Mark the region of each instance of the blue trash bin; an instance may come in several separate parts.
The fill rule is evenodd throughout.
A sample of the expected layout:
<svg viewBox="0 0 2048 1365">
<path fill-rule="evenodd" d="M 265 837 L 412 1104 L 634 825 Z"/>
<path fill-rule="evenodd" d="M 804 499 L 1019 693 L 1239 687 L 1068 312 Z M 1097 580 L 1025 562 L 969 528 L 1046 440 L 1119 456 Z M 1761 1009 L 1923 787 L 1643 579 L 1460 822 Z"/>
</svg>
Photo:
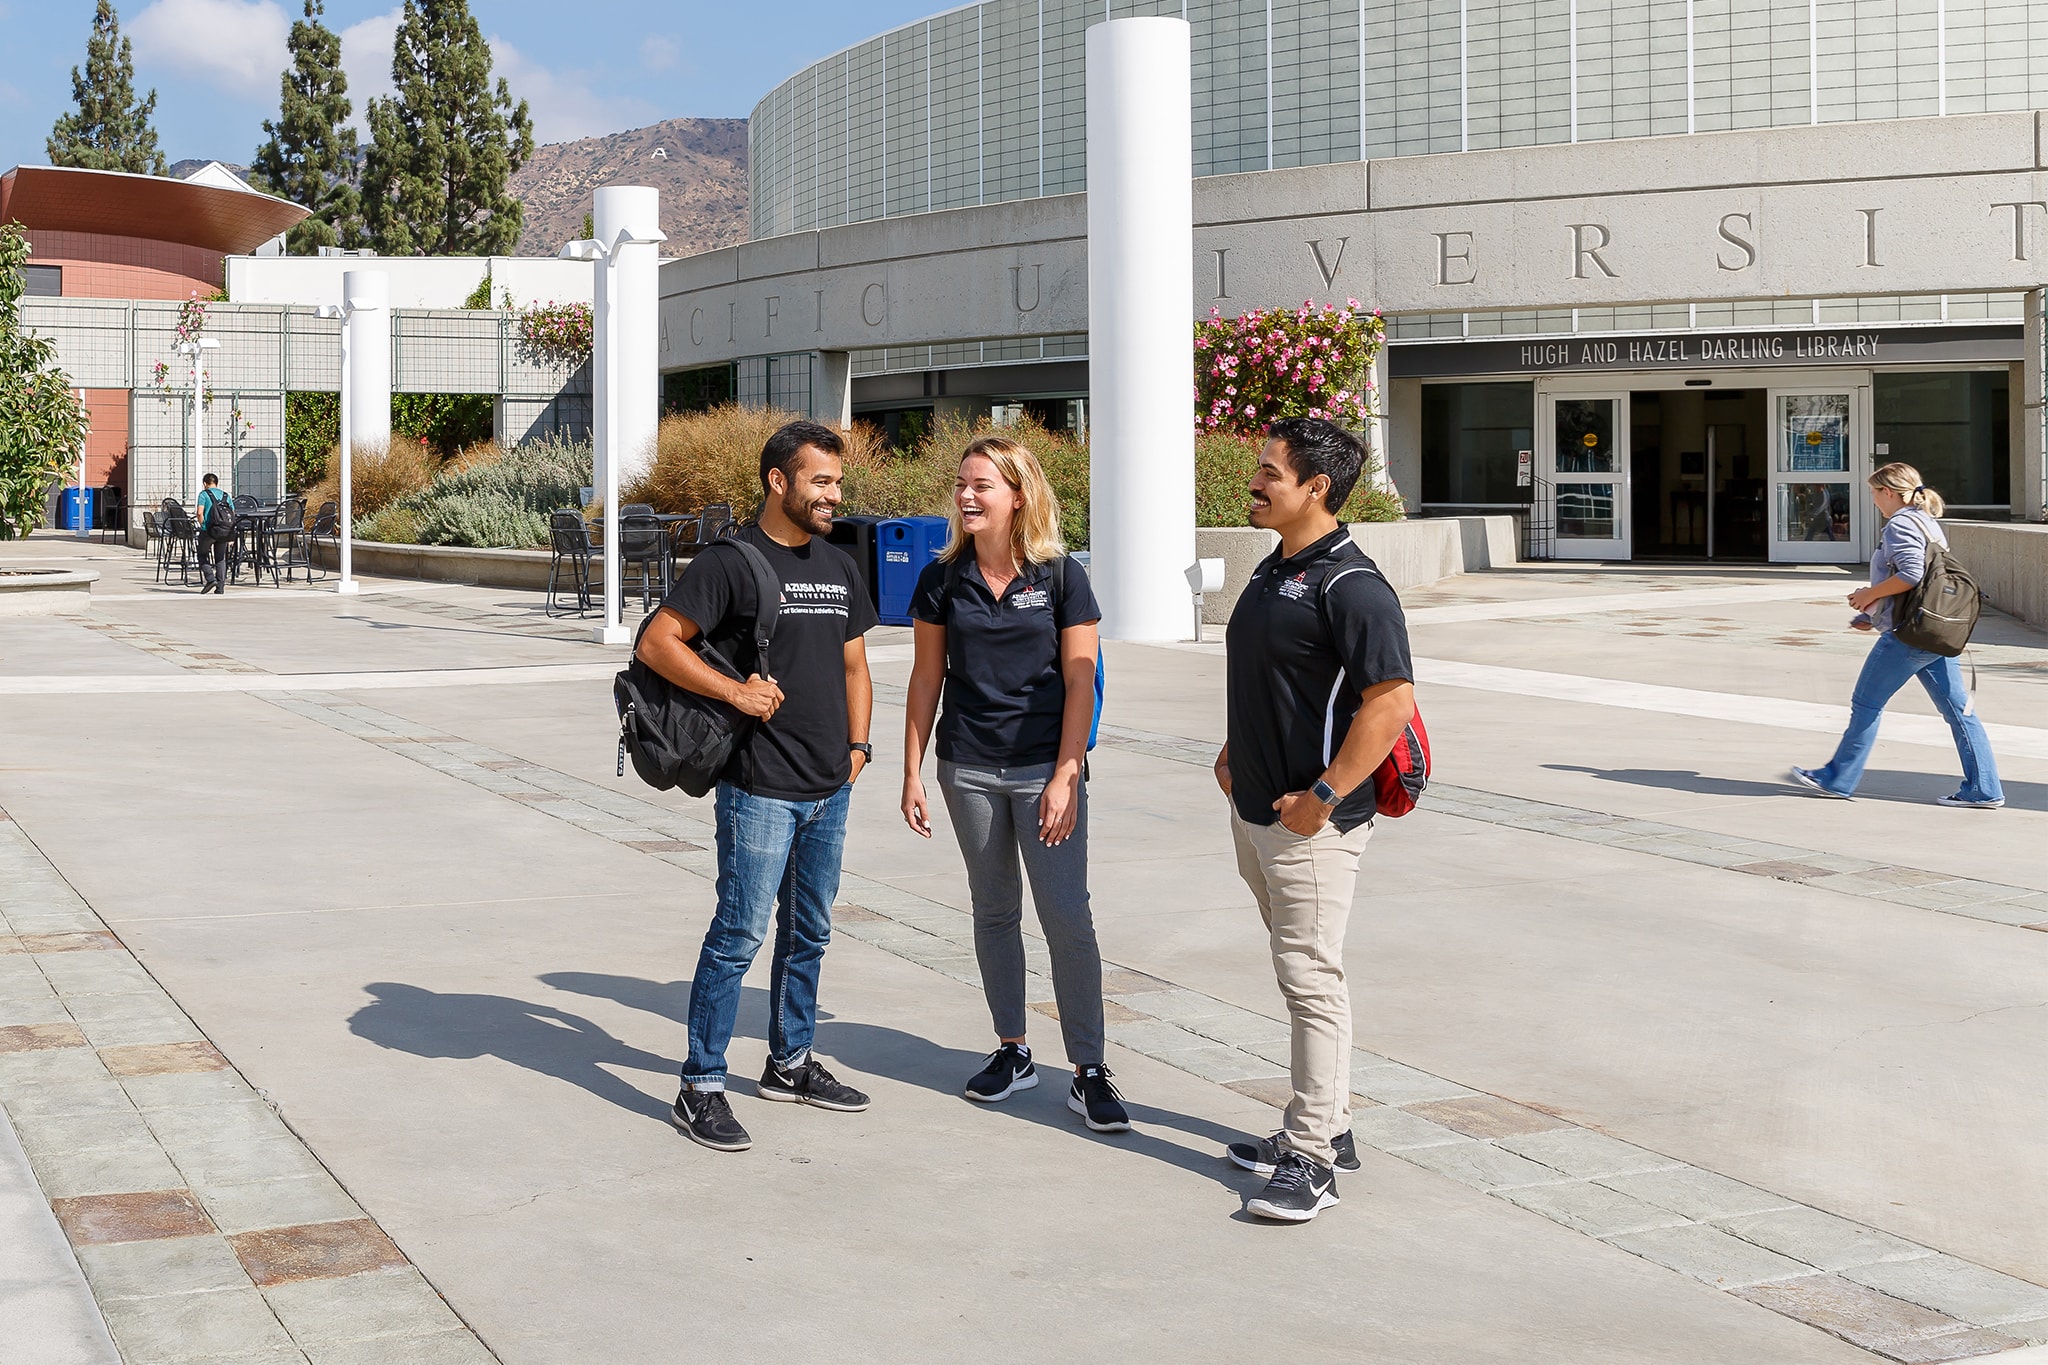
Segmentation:
<svg viewBox="0 0 2048 1365">
<path fill-rule="evenodd" d="M 77 530 L 81 525 L 90 528 L 93 524 L 93 516 L 95 489 L 89 487 L 82 489 L 75 486 L 67 486 L 62 489 L 57 510 L 57 525 L 59 529 Z M 82 505 L 83 520 L 79 519 Z"/>
<path fill-rule="evenodd" d="M 926 516 L 884 520 L 875 524 L 876 591 L 879 620 L 888 625 L 911 625 L 910 606 L 918 577 L 925 567 L 938 557 L 948 538 L 948 519 Z"/>
</svg>

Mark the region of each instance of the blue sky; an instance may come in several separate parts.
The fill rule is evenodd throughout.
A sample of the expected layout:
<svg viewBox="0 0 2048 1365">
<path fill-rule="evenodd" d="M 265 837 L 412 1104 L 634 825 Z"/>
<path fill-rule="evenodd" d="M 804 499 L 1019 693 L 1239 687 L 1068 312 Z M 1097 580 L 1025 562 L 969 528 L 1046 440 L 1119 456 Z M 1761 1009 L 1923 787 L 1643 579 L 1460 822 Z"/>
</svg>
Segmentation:
<svg viewBox="0 0 2048 1365">
<path fill-rule="evenodd" d="M 745 117 L 765 90 L 808 62 L 898 24 L 949 7 L 951 0 L 782 0 L 714 3 L 692 0 L 471 0 L 471 8 L 493 46 L 496 70 L 532 105 L 537 141 L 560 141 L 685 116 Z M 170 160 L 199 156 L 246 163 L 261 138 L 261 120 L 275 115 L 289 23 L 300 16 L 303 0 L 116 0 L 124 33 L 133 40 L 138 88 L 160 93 L 155 119 L 161 145 Z M 45 162 L 44 140 L 54 119 L 71 105 L 70 69 L 82 63 L 95 0 L 0 0 L 0 168 Z M 344 34 L 343 59 L 360 119 L 365 93 L 386 93 L 399 0 L 327 0 L 326 23 Z"/>
</svg>

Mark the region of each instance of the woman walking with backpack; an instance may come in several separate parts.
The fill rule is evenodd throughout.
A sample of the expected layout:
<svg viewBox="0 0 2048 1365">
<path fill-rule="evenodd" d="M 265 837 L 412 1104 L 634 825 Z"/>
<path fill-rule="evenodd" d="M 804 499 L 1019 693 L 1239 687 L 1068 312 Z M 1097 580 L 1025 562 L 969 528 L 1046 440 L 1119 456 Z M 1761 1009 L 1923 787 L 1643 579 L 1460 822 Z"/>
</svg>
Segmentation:
<svg viewBox="0 0 2048 1365">
<path fill-rule="evenodd" d="M 948 547 L 920 576 L 912 602 L 916 654 L 908 691 L 902 813 L 915 834 L 932 836 L 921 766 L 937 713 L 938 777 L 968 872 L 975 927 L 976 953 L 999 1046 L 963 1090 L 970 1099 L 990 1104 L 1038 1083 L 1027 1039 L 1020 857 L 1047 942 L 1062 1033 L 1075 1074 L 1067 1104 L 1095 1132 L 1126 1131 L 1130 1121 L 1104 1062 L 1101 964 L 1087 891 L 1086 800 L 1082 771 L 1094 717 L 1098 608 L 1084 570 L 1066 554 L 1058 529 L 1057 501 L 1034 455 L 1017 441 L 994 435 L 973 441 L 960 460 Z"/>
<path fill-rule="evenodd" d="M 1920 583 L 1927 570 L 1931 544 L 1946 551 L 1948 540 L 1936 520 L 1945 509 L 1942 497 L 1924 485 L 1915 467 L 1894 461 L 1874 471 L 1868 481 L 1876 509 L 1886 520 L 1871 562 L 1871 584 L 1850 595 L 1848 602 L 1859 614 L 1850 622 L 1855 629 L 1880 632 L 1853 691 L 1850 724 L 1829 764 L 1814 770 L 1795 767 L 1790 772 L 1794 782 L 1822 795 L 1848 800 L 1855 790 L 1874 746 L 1884 706 L 1910 679 L 1917 677 L 1952 730 L 1963 772 L 1962 787 L 1954 794 L 1938 798 L 1940 805 L 1995 810 L 2005 802 L 1989 740 L 1955 658 L 1911 646 L 1896 637 L 1898 599 Z"/>
</svg>

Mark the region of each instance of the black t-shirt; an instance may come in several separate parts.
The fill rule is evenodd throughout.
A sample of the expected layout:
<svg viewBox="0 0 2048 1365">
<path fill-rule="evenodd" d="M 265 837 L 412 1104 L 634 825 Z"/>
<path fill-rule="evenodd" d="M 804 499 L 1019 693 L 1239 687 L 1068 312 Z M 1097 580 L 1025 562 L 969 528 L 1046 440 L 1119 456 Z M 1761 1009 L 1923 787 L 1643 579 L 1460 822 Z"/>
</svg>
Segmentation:
<svg viewBox="0 0 2048 1365">
<path fill-rule="evenodd" d="M 1271 803 L 1288 792 L 1309 790 L 1340 750 L 1364 689 L 1389 681 L 1414 679 L 1404 618 L 1397 594 L 1341 527 L 1287 559 L 1276 549 L 1255 571 L 1233 610 L 1227 630 L 1228 741 L 1234 805 L 1246 823 L 1270 826 L 1278 817 Z M 1348 795 L 1332 815 L 1333 824 L 1347 833 L 1374 816 L 1373 787 L 1369 778 Z"/>
<path fill-rule="evenodd" d="M 1085 570 L 1069 556 L 1049 564 L 1028 566 L 1008 585 L 998 603 L 970 553 L 949 597 L 946 588 L 953 566 L 938 560 L 922 570 L 910 603 L 913 619 L 946 627 L 948 664 L 941 713 L 935 733 L 937 755 L 943 760 L 975 766 L 1029 766 L 1057 761 L 1067 692 L 1059 658 L 1059 632 L 1100 620 L 1101 614 Z"/>
<path fill-rule="evenodd" d="M 753 526 L 738 534 L 763 553 L 781 585 L 781 603 L 770 654 L 770 674 L 783 690 L 784 702 L 770 721 L 759 724 L 723 777 L 751 794 L 793 801 L 822 800 L 838 790 L 851 775 L 844 656 L 844 645 L 877 625 L 877 617 L 853 563 L 843 550 L 816 537 L 797 549 L 781 545 Z M 754 579 L 745 559 L 735 551 L 707 547 L 694 558 L 662 605 L 693 622 L 744 677 L 758 670 L 751 630 L 757 609 Z"/>
</svg>

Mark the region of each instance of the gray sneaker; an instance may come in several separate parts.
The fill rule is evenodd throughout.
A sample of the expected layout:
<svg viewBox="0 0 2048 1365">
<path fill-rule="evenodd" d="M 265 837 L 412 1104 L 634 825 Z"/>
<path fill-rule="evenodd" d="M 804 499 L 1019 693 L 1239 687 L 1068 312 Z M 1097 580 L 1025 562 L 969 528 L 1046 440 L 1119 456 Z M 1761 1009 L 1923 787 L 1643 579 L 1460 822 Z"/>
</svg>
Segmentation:
<svg viewBox="0 0 2048 1365">
<path fill-rule="evenodd" d="M 1975 799 L 1966 797 L 1960 791 L 1954 794 L 1937 798 L 1937 803 L 1948 807 L 1989 810 L 2002 808 L 2005 803 L 2004 798 L 1990 799 Z"/>
<path fill-rule="evenodd" d="M 699 1144 L 715 1150 L 732 1152 L 743 1151 L 751 1147 L 751 1136 L 734 1117 L 724 1091 L 697 1091 L 685 1089 L 678 1095 L 669 1119 L 678 1130 Z"/>
<path fill-rule="evenodd" d="M 1278 1221 L 1307 1222 L 1324 1209 L 1339 1203 L 1333 1169 L 1289 1150 L 1281 1158 L 1264 1190 L 1246 1203 L 1246 1211 L 1257 1217 Z"/>
<path fill-rule="evenodd" d="M 1228 1144 L 1227 1158 L 1243 1169 L 1268 1177 L 1272 1176 L 1281 1157 L 1289 1150 L 1282 1141 L 1282 1134 L 1277 1133 L 1256 1142 L 1241 1142 Z M 1353 1133 L 1347 1130 L 1333 1141 L 1335 1168 L 1347 1172 L 1360 1170 Z"/>
</svg>

